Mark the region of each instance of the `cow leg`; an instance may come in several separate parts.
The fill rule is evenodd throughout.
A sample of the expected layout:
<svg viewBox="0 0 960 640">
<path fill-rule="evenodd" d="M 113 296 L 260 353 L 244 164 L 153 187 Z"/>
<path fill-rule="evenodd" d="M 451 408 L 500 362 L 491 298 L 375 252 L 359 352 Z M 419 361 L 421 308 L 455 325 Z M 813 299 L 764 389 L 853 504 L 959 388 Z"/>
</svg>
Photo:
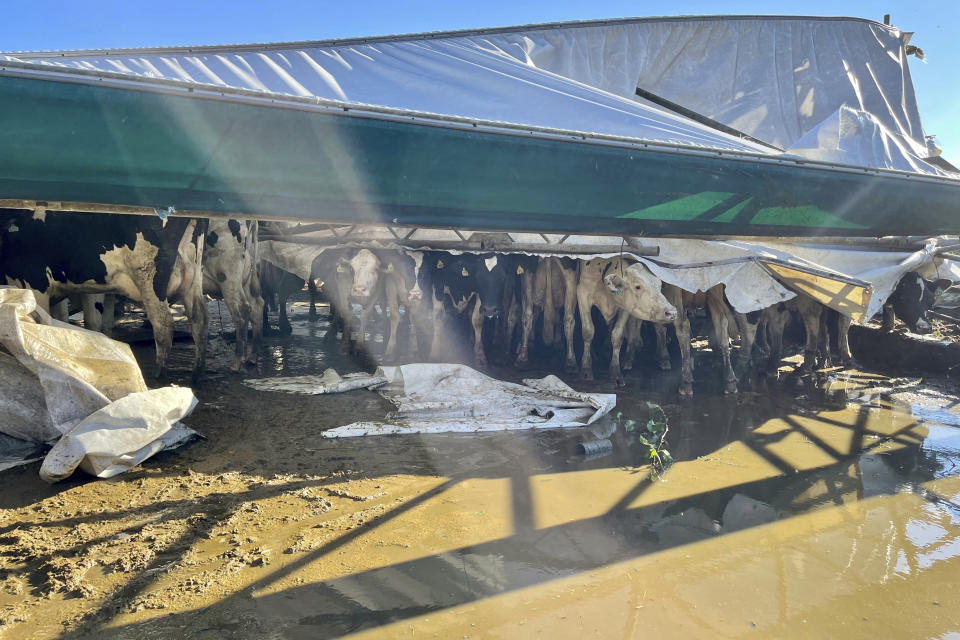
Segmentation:
<svg viewBox="0 0 960 640">
<path fill-rule="evenodd" d="M 840 313 L 838 320 L 838 328 L 837 332 L 838 338 L 838 346 L 840 354 L 841 362 L 844 367 L 855 367 L 857 366 L 853 358 L 849 343 L 849 332 L 851 324 L 851 317 Z"/>
<path fill-rule="evenodd" d="M 536 293 L 543 296 L 542 329 L 542 338 L 544 345 L 551 346 L 555 345 L 558 337 L 555 332 L 556 320 L 556 308 L 554 305 L 554 270 L 559 267 L 555 264 L 556 258 L 545 258 L 543 261 L 545 276 L 543 284 L 544 289 Z M 531 295 L 533 295 L 533 291 L 531 287 Z M 526 286 L 524 292 L 526 295 Z"/>
<path fill-rule="evenodd" d="M 760 314 L 760 318 L 756 325 L 755 342 L 759 354 L 763 359 L 770 355 L 770 342 L 768 338 L 768 310 L 764 309 Z"/>
<path fill-rule="evenodd" d="M 818 345 L 818 358 L 821 367 L 832 367 L 831 348 L 830 335 L 828 323 L 830 313 L 828 309 L 824 308 L 820 315 L 820 329 Z"/>
<path fill-rule="evenodd" d="M 763 323 L 765 326 L 765 338 L 767 338 L 769 343 L 769 369 L 773 371 L 778 370 L 783 354 L 783 336 L 787 323 L 790 318 L 790 311 L 781 305 L 778 305 L 764 310 Z"/>
<path fill-rule="evenodd" d="M 507 309 L 505 325 L 505 333 L 503 337 L 503 345 L 505 350 L 508 354 L 512 353 L 513 339 L 516 326 L 521 314 L 521 304 L 517 301 L 515 297 L 511 296 L 505 308 Z M 518 345 L 518 349 L 522 349 L 522 345 Z"/>
<path fill-rule="evenodd" d="M 570 269 L 561 267 L 560 271 L 564 284 L 563 313 L 563 326 L 566 351 L 564 369 L 569 372 L 576 371 L 577 364 L 574 346 L 575 314 L 577 303 L 577 268 Z"/>
<path fill-rule="evenodd" d="M 760 312 L 754 312 L 746 314 L 735 312 L 734 317 L 740 336 L 740 356 L 741 364 L 745 367 L 749 367 L 752 361 L 753 349 L 756 340 L 757 330 L 759 322 Z"/>
<path fill-rule="evenodd" d="M 673 286 L 664 286 L 664 295 L 677 311 L 677 315 L 674 326 L 681 354 L 681 380 L 679 390 L 680 396 L 693 396 L 693 373 L 694 363 L 691 346 L 691 329 L 689 319 L 684 308 L 682 290 Z"/>
<path fill-rule="evenodd" d="M 434 299 L 432 313 L 432 333 L 430 354 L 429 357 L 430 361 L 437 362 L 441 361 L 441 346 L 440 342 L 444 333 L 444 319 L 443 300 Z"/>
<path fill-rule="evenodd" d="M 812 371 L 815 367 L 819 342 L 820 320 L 823 309 L 819 303 L 804 297 L 798 297 L 797 304 L 805 329 L 806 335 L 804 353 L 804 358 L 802 367 L 804 371 Z"/>
<path fill-rule="evenodd" d="M 621 368 L 620 353 L 623 342 L 624 334 L 627 329 L 628 324 L 631 320 L 631 316 L 624 311 L 620 311 L 613 325 L 610 336 L 612 349 L 612 354 L 609 372 L 611 381 L 612 379 L 617 387 L 621 387 L 625 386 Z"/>
<path fill-rule="evenodd" d="M 534 323 L 534 309 L 535 305 L 534 292 L 534 281 L 535 275 L 531 270 L 527 270 L 521 275 L 522 287 L 522 315 L 521 326 L 522 330 L 520 348 L 519 354 L 516 361 L 516 366 L 521 367 L 528 365 L 528 351 Z"/>
<path fill-rule="evenodd" d="M 626 337 L 626 347 L 622 364 L 622 370 L 627 371 L 632 370 L 636 354 L 638 350 L 642 345 L 642 321 L 635 318 L 630 318 L 625 329 Z"/>
<path fill-rule="evenodd" d="M 87 330 L 100 332 L 102 329 L 102 323 L 104 307 L 104 294 L 83 294 L 81 297 L 81 303 L 83 312 L 84 326 Z"/>
<path fill-rule="evenodd" d="M 255 286 L 251 286 L 249 300 L 251 306 L 249 312 L 249 318 L 252 329 L 252 341 L 248 348 L 247 358 L 246 359 L 248 364 L 256 364 L 262 345 L 263 326 L 262 322 L 264 303 L 260 294 L 259 287 L 259 281 Z"/>
<path fill-rule="evenodd" d="M 396 277 L 388 277 L 385 286 L 385 303 L 389 311 L 390 335 L 383 356 L 383 361 L 388 362 L 393 361 L 396 357 L 396 343 L 401 319 L 399 309 L 402 302 L 402 295 Z"/>
<path fill-rule="evenodd" d="M 658 362 L 659 368 L 664 371 L 669 371 L 672 367 L 668 346 L 667 325 L 656 323 L 654 327 L 656 335 Z"/>
<path fill-rule="evenodd" d="M 35 296 L 38 306 L 48 311 L 53 318 L 62 322 L 67 322 L 69 318 L 69 298 L 64 298 L 55 304 L 51 304 L 48 297 L 35 292 Z"/>
<path fill-rule="evenodd" d="M 422 301 L 418 301 L 411 305 L 409 302 L 405 308 L 409 331 L 407 350 L 412 356 L 415 362 L 420 360 L 420 350 L 418 330 L 418 320 L 422 311 Z"/>
<path fill-rule="evenodd" d="M 116 319 L 116 295 L 112 294 L 104 294 L 103 305 L 101 315 L 101 332 L 108 337 L 112 337 L 112 332 Z"/>
<path fill-rule="evenodd" d="M 583 349 L 583 353 L 580 366 L 581 376 L 582 380 L 593 380 L 592 361 L 592 344 L 595 333 L 595 329 L 591 314 L 592 303 L 583 296 L 578 296 L 578 308 L 582 327 Z"/>
<path fill-rule="evenodd" d="M 891 332 L 894 330 L 896 322 L 896 315 L 892 304 L 888 303 L 882 307 L 882 322 L 881 329 L 886 332 Z"/>
<path fill-rule="evenodd" d="M 707 296 L 707 304 L 710 312 L 716 340 L 722 356 L 725 375 L 725 383 L 724 394 L 737 393 L 737 384 L 738 380 L 733 368 L 731 360 L 728 320 L 728 310 L 722 287 L 716 286 L 709 290 Z"/>
<path fill-rule="evenodd" d="M 317 290 L 313 277 L 307 278 L 307 282 L 309 294 L 309 305 L 308 320 L 315 323 L 318 319 L 318 315 L 316 309 Z M 282 317 L 286 318 L 286 311 L 285 306 L 281 303 L 281 309 Z M 281 325 L 281 331 L 284 330 L 282 323 Z M 289 326 L 289 322 L 287 322 L 287 326 Z"/>
<path fill-rule="evenodd" d="M 142 294 L 142 304 L 145 314 L 151 325 L 154 337 L 156 350 L 156 369 L 155 376 L 160 379 L 166 376 L 166 365 L 172 345 L 173 337 L 173 321 L 168 303 L 159 299 L 153 291 L 152 280 L 147 279 L 143 284 L 138 284 L 138 289 Z"/>
<path fill-rule="evenodd" d="M 474 334 L 474 360 L 477 367 L 486 368 L 487 364 L 483 343 L 483 338 L 482 334 L 483 324 L 482 303 L 478 294 L 471 317 L 471 323 Z"/>
</svg>

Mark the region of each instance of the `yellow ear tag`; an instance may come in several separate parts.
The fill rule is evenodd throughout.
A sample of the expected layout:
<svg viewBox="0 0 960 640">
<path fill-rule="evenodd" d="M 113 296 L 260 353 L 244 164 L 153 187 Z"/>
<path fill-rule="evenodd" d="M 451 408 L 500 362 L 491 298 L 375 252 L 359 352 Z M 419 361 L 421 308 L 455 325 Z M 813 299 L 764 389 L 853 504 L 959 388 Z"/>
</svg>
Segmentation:
<svg viewBox="0 0 960 640">
<path fill-rule="evenodd" d="M 386 273 L 392 273 L 394 270 L 394 265 L 391 263 L 387 265 L 386 269 Z"/>
<path fill-rule="evenodd" d="M 338 265 L 336 271 L 337 269 L 337 273 L 341 273 L 345 272 L 345 267 L 342 265 Z"/>
<path fill-rule="evenodd" d="M 442 260 L 438 260 L 437 265 L 437 269 L 442 269 L 444 268 L 444 264 Z"/>
<path fill-rule="evenodd" d="M 524 270 L 522 266 L 518 266 L 517 269 L 516 274 L 518 275 L 522 275 L 524 272 Z"/>
<path fill-rule="evenodd" d="M 461 269 L 461 274 L 463 277 L 467 277 L 470 275 L 465 267 Z"/>
</svg>

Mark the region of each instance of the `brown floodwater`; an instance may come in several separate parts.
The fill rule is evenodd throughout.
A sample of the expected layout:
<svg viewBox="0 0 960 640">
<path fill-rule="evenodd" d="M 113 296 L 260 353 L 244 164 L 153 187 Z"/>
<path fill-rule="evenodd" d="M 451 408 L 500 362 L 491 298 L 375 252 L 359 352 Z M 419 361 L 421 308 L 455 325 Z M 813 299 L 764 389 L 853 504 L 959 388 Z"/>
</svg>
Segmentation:
<svg viewBox="0 0 960 640">
<path fill-rule="evenodd" d="M 740 395 L 723 397 L 717 364 L 703 346 L 698 356 L 696 397 L 681 403 L 675 392 L 679 375 L 644 364 L 628 375 L 616 413 L 587 429 L 476 434 L 388 436 L 335 440 L 321 438 L 324 429 L 382 415 L 391 408 L 373 391 L 313 397 L 254 391 L 226 372 L 233 356 L 228 339 L 213 337 L 210 378 L 197 392 L 201 404 L 186 422 L 206 437 L 178 451 L 162 453 L 130 472 L 107 481 L 78 476 L 51 487 L 38 480 L 36 464 L 0 473 L 0 632 L 3 638 L 404 638 L 841 637 L 952 638 L 960 632 L 960 396 L 952 382 L 835 369 L 801 377 L 787 361 L 778 376 L 742 375 Z M 310 324 L 300 303 L 294 308 L 294 335 L 267 339 L 251 377 L 303 375 L 334 367 L 343 374 L 366 366 L 343 350 L 325 321 Z M 659 478 L 653 475 L 629 421 L 646 424 L 649 402 L 661 404 L 669 420 L 668 445 L 677 462 Z M 525 373 L 494 363 L 489 373 L 510 380 L 546 375 L 561 361 L 543 353 L 545 364 Z M 192 344 L 178 341 L 173 357 L 174 382 L 188 383 Z M 611 439 L 610 455 L 586 459 L 576 445 L 597 438 Z M 581 390 L 611 391 L 599 370 L 596 383 L 560 376 Z M 149 343 L 135 350 L 144 364 L 153 360 Z M 372 350 L 384 347 L 374 334 Z"/>
</svg>

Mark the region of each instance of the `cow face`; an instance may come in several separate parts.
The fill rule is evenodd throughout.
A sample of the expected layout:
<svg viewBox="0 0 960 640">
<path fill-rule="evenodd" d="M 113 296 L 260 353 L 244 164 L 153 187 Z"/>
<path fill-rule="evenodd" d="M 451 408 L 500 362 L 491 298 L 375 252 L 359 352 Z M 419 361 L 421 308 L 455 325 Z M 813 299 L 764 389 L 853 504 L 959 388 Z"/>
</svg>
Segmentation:
<svg viewBox="0 0 960 640">
<path fill-rule="evenodd" d="M 412 286 L 408 292 L 408 300 L 411 304 L 422 301 L 423 297 L 423 278 L 422 274 L 424 259 L 424 252 L 415 251 L 413 252 L 407 252 L 407 254 L 413 261 L 413 279 Z"/>
<path fill-rule="evenodd" d="M 639 319 L 659 323 L 673 322 L 677 316 L 676 308 L 661 294 L 662 282 L 641 263 L 632 263 L 621 272 L 615 265 L 603 278 L 604 285 L 613 295 L 614 303 L 631 315 Z"/>
<path fill-rule="evenodd" d="M 935 303 L 937 299 L 951 284 L 950 280 L 941 279 L 934 282 L 928 282 L 912 271 L 905 275 L 898 284 L 889 301 L 896 315 L 907 325 L 911 332 L 922 334 L 927 334 L 932 331 L 932 327 L 926 313 Z"/>
<path fill-rule="evenodd" d="M 503 301 L 503 295 L 506 278 L 506 272 L 503 258 L 495 255 L 477 259 L 474 267 L 477 271 L 476 278 L 476 285 L 481 304 L 481 312 L 484 317 L 489 318 L 499 317 Z"/>
<path fill-rule="evenodd" d="M 353 272 L 353 283 L 351 289 L 351 296 L 362 301 L 366 300 L 375 291 L 379 276 L 380 266 L 380 260 L 374 253 L 366 249 L 361 249 L 348 261 Z"/>
</svg>

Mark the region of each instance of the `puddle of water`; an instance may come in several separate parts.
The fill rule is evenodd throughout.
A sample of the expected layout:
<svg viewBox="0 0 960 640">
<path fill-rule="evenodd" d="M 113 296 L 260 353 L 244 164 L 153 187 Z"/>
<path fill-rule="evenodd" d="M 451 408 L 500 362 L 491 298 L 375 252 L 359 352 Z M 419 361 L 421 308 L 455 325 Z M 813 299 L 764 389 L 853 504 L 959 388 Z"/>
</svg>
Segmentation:
<svg viewBox="0 0 960 640">
<path fill-rule="evenodd" d="M 951 405 L 957 394 L 914 380 L 894 380 L 868 373 L 830 371 L 817 376 L 798 376 L 787 366 L 778 380 L 743 375 L 740 395 L 723 397 L 716 363 L 704 355 L 697 361 L 697 397 L 681 402 L 676 395 L 678 372 L 661 373 L 646 365 L 628 376 L 629 389 L 618 392 L 619 422 L 612 417 L 588 430 L 323 440 L 320 431 L 390 410 L 371 392 L 309 397 L 252 391 L 224 372 L 232 359 L 232 343 L 212 339 L 211 380 L 197 392 L 202 402 L 189 423 L 210 439 L 177 454 L 162 454 L 137 471 L 108 482 L 73 481 L 55 488 L 38 487 L 28 471 L 5 474 L 0 539 L 0 611 L 4 611 L 10 638 L 55 637 L 65 628 L 101 638 L 260 637 L 470 637 L 593 636 L 948 637 L 960 628 L 960 433 Z M 304 306 L 294 306 L 292 336 L 266 339 L 257 376 L 318 374 L 330 366 L 344 373 L 371 367 L 354 359 L 321 323 L 308 323 Z M 647 402 L 661 403 L 669 419 L 669 446 L 677 461 L 661 480 L 651 480 L 642 449 L 624 421 L 647 422 Z M 84 568 L 91 592 L 82 599 L 48 589 L 60 558 Z M 578 444 L 609 438 L 613 450 L 600 458 L 578 455 Z M 193 346 L 177 342 L 175 372 L 188 376 Z M 494 365 L 491 374 L 510 380 L 549 374 Z M 128 546 L 148 555 L 142 565 L 123 570 Z M 586 391 L 610 391 L 605 381 L 585 384 L 560 376 Z M 17 530 L 32 532 L 27 556 Z M 153 351 L 137 351 L 149 363 Z"/>
</svg>

